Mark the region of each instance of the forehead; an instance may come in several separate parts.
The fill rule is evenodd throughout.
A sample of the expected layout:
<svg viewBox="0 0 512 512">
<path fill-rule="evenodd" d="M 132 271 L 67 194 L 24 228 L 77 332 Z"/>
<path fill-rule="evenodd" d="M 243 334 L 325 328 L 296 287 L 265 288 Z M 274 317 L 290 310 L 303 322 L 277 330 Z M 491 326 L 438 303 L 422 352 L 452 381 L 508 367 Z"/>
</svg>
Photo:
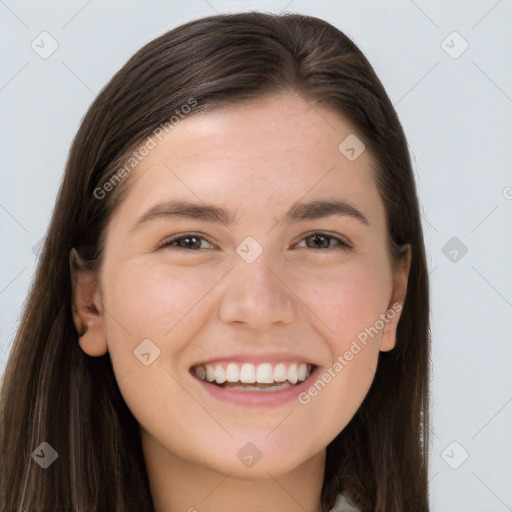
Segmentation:
<svg viewBox="0 0 512 512">
<path fill-rule="evenodd" d="M 143 167 L 149 166 L 160 157 L 171 152 L 175 161 L 192 159 L 199 161 L 235 158 L 240 159 L 285 158 L 290 162 L 304 154 L 317 161 L 333 161 L 333 157 L 339 154 L 338 145 L 345 137 L 355 132 L 354 128 L 348 120 L 325 108 L 309 103 L 297 94 L 288 93 L 263 98 L 248 104 L 221 107 L 212 111 L 195 114 L 180 121 L 166 137 L 157 152 L 152 152 Z"/>
<path fill-rule="evenodd" d="M 270 215 L 268 208 L 280 208 L 283 204 L 337 193 L 340 198 L 357 201 L 368 209 L 368 216 L 383 217 L 384 211 L 374 182 L 371 155 L 365 150 L 355 161 L 350 161 L 339 149 L 340 144 L 355 132 L 352 125 L 340 115 L 328 109 L 310 104 L 294 93 L 261 99 L 251 104 L 224 107 L 205 113 L 197 113 L 181 120 L 135 167 L 126 196 L 118 211 L 119 216 L 131 218 L 158 203 L 172 198 L 230 204 L 243 210 L 246 203 L 247 209 L 262 208 L 258 213 Z"/>
</svg>

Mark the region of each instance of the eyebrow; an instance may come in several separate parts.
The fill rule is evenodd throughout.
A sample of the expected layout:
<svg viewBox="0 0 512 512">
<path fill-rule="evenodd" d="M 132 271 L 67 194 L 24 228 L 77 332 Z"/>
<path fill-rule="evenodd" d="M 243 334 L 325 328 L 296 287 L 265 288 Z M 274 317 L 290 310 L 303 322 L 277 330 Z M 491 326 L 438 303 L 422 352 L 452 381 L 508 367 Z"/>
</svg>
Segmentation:
<svg viewBox="0 0 512 512">
<path fill-rule="evenodd" d="M 205 203 L 196 203 L 180 200 L 176 200 L 156 205 L 140 217 L 130 230 L 130 234 L 146 223 L 159 219 L 187 219 L 215 222 L 231 226 L 235 221 L 235 214 L 221 206 Z M 366 225 L 371 225 L 366 217 L 352 203 L 336 199 L 321 199 L 305 203 L 297 202 L 293 204 L 278 223 L 282 224 L 322 218 L 332 215 L 350 217 L 355 219 Z"/>
</svg>

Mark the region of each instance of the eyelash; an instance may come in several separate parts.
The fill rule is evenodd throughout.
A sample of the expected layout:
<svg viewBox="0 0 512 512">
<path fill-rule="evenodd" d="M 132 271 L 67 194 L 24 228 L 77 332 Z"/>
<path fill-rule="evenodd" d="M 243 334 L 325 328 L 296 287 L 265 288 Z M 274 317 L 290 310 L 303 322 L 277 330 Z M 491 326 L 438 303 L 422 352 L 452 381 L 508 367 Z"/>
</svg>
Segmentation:
<svg viewBox="0 0 512 512">
<path fill-rule="evenodd" d="M 170 245 L 172 244 L 188 238 L 195 238 L 204 240 L 210 243 L 206 238 L 192 233 L 187 233 L 162 242 L 157 248 L 158 249 L 171 248 L 179 250 L 198 252 L 206 249 L 193 249 L 175 246 Z M 352 247 L 340 238 L 321 232 L 315 232 L 302 238 L 301 242 L 309 238 L 316 236 L 324 237 L 328 239 L 336 240 L 339 246 L 332 246 L 325 248 L 310 248 L 319 251 L 334 250 L 341 250 L 348 251 L 352 250 Z"/>
</svg>

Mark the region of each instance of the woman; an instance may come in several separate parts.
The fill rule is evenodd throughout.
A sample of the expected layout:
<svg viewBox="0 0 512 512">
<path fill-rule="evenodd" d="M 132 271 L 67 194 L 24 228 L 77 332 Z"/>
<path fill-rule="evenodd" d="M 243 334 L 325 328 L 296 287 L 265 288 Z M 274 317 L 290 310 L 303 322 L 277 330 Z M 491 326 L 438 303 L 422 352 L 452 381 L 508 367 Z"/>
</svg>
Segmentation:
<svg viewBox="0 0 512 512">
<path fill-rule="evenodd" d="M 117 73 L 92 104 L 74 140 L 37 271 L 2 382 L 0 447 L 2 451 L 0 494 L 1 510 L 145 511 L 215 510 L 299 511 L 427 511 L 429 315 L 428 274 L 416 191 L 404 134 L 391 103 L 368 61 L 346 35 L 320 19 L 299 15 L 272 15 L 254 12 L 209 17 L 182 25 L 147 44 Z"/>
</svg>

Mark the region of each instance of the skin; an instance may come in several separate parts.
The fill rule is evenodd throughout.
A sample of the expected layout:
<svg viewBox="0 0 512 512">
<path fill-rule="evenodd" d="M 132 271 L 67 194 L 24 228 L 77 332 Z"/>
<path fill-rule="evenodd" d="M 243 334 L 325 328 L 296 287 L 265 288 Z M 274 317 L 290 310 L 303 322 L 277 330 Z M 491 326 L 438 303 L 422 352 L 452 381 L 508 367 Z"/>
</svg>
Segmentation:
<svg viewBox="0 0 512 512">
<path fill-rule="evenodd" d="M 76 270 L 74 320 L 81 337 L 80 346 L 91 357 L 109 352 L 121 393 L 138 422 L 156 511 L 263 512 L 319 512 L 326 446 L 343 430 L 360 406 L 373 379 L 380 351 L 393 350 L 399 313 L 305 406 L 295 400 L 279 407 L 248 407 L 217 401 L 188 371 L 193 364 L 236 352 L 257 353 L 292 351 L 313 361 L 325 370 L 348 350 L 353 340 L 395 304 L 404 304 L 410 256 L 393 272 L 387 248 L 385 211 L 371 169 L 372 158 L 368 150 L 351 162 L 337 148 L 355 130 L 345 119 L 331 111 L 311 105 L 292 92 L 248 104 L 185 118 L 137 165 L 126 196 L 108 223 L 104 258 L 98 276 Z M 233 226 L 202 220 L 158 218 L 130 232 L 139 217 L 156 204 L 173 198 L 223 205 L 237 216 Z M 367 217 L 369 226 L 349 216 L 333 216 L 287 224 L 277 222 L 294 202 L 332 197 L 351 202 Z M 237 254 L 236 247 L 249 235 L 258 241 L 264 252 L 250 265 Z M 190 232 L 205 239 L 188 244 L 202 249 L 157 248 L 161 241 Z M 160 349 L 160 356 L 146 367 L 133 353 L 141 341 L 148 338 Z M 237 451 L 250 441 L 263 453 L 261 459 L 249 469 L 236 457 Z M 348 252 L 336 246 L 336 240 L 322 240 L 316 245 L 309 237 L 317 231 L 339 237 L 354 248 Z"/>
</svg>

